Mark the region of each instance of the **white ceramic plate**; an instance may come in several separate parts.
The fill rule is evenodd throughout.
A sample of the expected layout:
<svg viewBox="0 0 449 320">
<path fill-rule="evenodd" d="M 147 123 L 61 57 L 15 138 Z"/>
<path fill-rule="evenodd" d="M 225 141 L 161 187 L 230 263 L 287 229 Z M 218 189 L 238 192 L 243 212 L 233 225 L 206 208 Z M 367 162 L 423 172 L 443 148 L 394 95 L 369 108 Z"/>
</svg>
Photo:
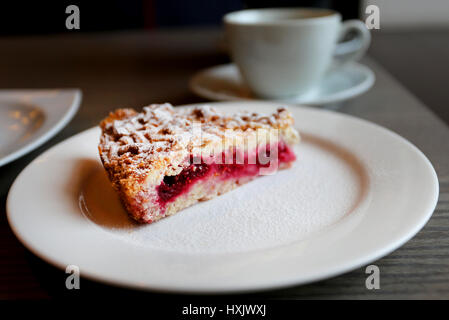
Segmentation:
<svg viewBox="0 0 449 320">
<path fill-rule="evenodd" d="M 0 90 L 0 166 L 10 162 L 22 156 L 38 147 L 51 138 L 63 128 L 72 118 L 78 109 L 81 99 L 81 91 L 76 89 L 50 89 L 48 90 Z"/>
<path fill-rule="evenodd" d="M 330 73 L 323 79 L 314 92 L 302 97 L 295 97 L 281 101 L 286 103 L 295 104 L 322 105 L 340 102 L 346 100 L 353 98 L 365 92 L 371 88 L 374 83 L 375 79 L 374 73 L 366 66 L 352 62 Z M 206 99 L 222 101 L 245 100 L 252 100 L 256 99 L 242 79 L 238 70 L 234 64 L 227 64 L 213 67 L 199 72 L 192 77 L 190 81 L 190 89 L 196 94 Z"/>
<path fill-rule="evenodd" d="M 108 182 L 97 153 L 98 127 L 87 130 L 57 145 L 37 158 L 21 173 L 12 186 L 7 201 L 8 220 L 14 232 L 24 245 L 37 255 L 57 267 L 64 268 L 68 265 L 78 265 L 82 276 L 112 284 L 136 288 L 181 292 L 230 292 L 258 290 L 306 283 L 341 274 L 376 260 L 401 246 L 421 229 L 432 214 L 438 198 L 438 180 L 431 163 L 418 149 L 397 134 L 372 123 L 335 112 L 303 107 L 289 106 L 304 140 L 295 149 L 298 159 L 292 168 L 261 178 L 213 200 L 201 203 L 154 224 L 138 226 L 127 218 Z M 279 104 L 259 102 L 230 102 L 212 104 L 230 113 L 243 109 L 264 112 L 273 111 Z"/>
</svg>

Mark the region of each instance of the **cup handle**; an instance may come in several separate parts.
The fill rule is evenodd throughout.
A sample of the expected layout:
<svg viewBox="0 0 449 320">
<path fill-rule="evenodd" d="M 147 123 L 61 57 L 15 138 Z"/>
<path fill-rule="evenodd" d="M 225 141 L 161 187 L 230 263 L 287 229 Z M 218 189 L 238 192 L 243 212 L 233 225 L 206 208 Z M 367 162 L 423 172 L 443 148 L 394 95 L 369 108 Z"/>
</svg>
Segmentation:
<svg viewBox="0 0 449 320">
<path fill-rule="evenodd" d="M 335 50 L 334 55 L 334 64 L 339 66 L 348 62 L 360 59 L 364 55 L 368 48 L 370 44 L 371 40 L 371 36 L 370 32 L 366 26 L 362 21 L 358 20 L 348 20 L 343 22 L 338 37 L 339 41 L 343 40 L 351 33 L 355 33 L 355 36 L 350 40 L 338 43 Z"/>
</svg>

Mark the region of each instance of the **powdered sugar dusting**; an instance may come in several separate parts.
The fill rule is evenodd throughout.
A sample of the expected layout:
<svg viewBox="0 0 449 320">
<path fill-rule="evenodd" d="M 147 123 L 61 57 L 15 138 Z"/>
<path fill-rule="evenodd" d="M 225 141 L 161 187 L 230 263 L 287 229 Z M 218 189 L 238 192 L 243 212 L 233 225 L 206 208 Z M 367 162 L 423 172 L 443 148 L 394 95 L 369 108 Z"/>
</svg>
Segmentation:
<svg viewBox="0 0 449 320">
<path fill-rule="evenodd" d="M 200 155 L 204 149 L 206 153 L 212 151 L 222 153 L 216 148 L 225 145 L 231 147 L 235 144 L 239 147 L 245 147 L 246 143 L 240 141 L 255 141 L 255 137 L 259 132 L 261 137 L 268 132 L 280 132 L 285 142 L 291 144 L 299 141 L 299 135 L 293 127 L 293 119 L 290 112 L 286 108 L 281 107 L 271 114 L 262 114 L 244 111 L 231 115 L 220 112 L 209 106 L 202 105 L 191 108 L 173 108 L 169 103 L 160 105 L 154 104 L 143 108 L 143 112 L 139 113 L 132 109 L 117 109 L 100 123 L 102 133 L 100 137 L 99 150 L 100 157 L 113 185 L 122 193 L 124 199 L 135 199 L 137 194 L 141 192 L 148 194 L 151 188 L 160 184 L 164 176 L 173 176 L 179 174 L 184 166 L 189 163 L 185 161 L 191 155 Z M 150 220 L 149 215 L 144 216 L 139 212 L 135 217 L 139 219 Z"/>
<path fill-rule="evenodd" d="M 141 226 L 131 225 L 125 228 L 103 228 L 114 235 L 138 245 L 160 250 L 196 254 L 234 253 L 275 247 L 304 239 L 316 232 L 336 223 L 355 208 L 363 197 L 365 187 L 359 165 L 340 152 L 337 147 L 311 139 L 305 139 L 303 143 L 295 148 L 298 159 L 291 169 L 280 171 L 275 175 L 262 177 L 229 193 L 210 201 L 201 203 L 154 224 Z"/>
<path fill-rule="evenodd" d="M 130 158 L 134 155 L 140 155 L 139 159 L 145 157 L 146 162 L 150 161 L 152 157 L 161 157 L 161 153 L 173 151 L 176 146 L 185 148 L 188 143 L 200 145 L 206 143 L 209 139 L 204 139 L 203 134 L 209 138 L 221 140 L 226 129 L 230 129 L 234 134 L 241 134 L 245 131 L 251 131 L 260 128 L 282 128 L 292 124 L 293 120 L 289 112 L 283 108 L 279 108 L 274 114 L 266 115 L 252 112 L 242 111 L 231 116 L 222 114 L 208 105 L 193 108 L 175 109 L 167 103 L 160 105 L 151 105 L 143 108 L 143 113 L 137 113 L 131 109 L 120 109 L 113 113 L 100 124 L 104 132 L 101 137 L 102 157 L 104 162 L 108 163 L 113 159 L 123 157 Z M 201 124 L 201 131 L 197 132 L 191 130 L 196 122 Z"/>
</svg>

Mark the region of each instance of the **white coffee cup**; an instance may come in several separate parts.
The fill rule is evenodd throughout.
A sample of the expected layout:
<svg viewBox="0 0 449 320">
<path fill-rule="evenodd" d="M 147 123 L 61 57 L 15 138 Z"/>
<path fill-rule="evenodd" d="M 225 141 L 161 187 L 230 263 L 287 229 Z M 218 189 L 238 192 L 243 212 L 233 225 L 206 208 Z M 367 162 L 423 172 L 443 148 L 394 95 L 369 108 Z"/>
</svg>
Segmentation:
<svg viewBox="0 0 449 320">
<path fill-rule="evenodd" d="M 341 15 L 337 12 L 329 9 L 309 8 L 281 8 L 279 9 L 253 9 L 234 12 L 225 15 L 224 20 L 227 40 L 230 47 L 232 58 L 237 65 L 244 79 L 255 94 L 263 98 L 282 98 L 312 95 L 322 77 L 331 69 L 337 68 L 346 62 L 360 58 L 366 51 L 370 43 L 370 34 L 364 23 L 359 20 L 342 21 Z M 340 43 L 353 31 L 355 35 L 353 40 Z"/>
</svg>

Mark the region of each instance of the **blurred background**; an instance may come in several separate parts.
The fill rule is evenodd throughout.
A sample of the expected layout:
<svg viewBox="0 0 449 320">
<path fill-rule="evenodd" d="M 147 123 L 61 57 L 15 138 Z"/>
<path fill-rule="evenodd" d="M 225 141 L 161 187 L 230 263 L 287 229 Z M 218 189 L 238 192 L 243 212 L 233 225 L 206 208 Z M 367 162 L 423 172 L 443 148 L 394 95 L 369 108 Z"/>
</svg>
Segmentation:
<svg viewBox="0 0 449 320">
<path fill-rule="evenodd" d="M 59 1 L 55 2 L 31 1 L 25 5 L 22 1 L 8 1 L 2 5 L 0 24 L 0 32 L 5 35 L 29 34 L 70 32 L 65 27 L 65 15 L 60 15 L 68 5 L 73 4 L 78 6 L 82 15 L 82 32 L 117 30 L 126 29 L 146 29 L 165 28 L 185 26 L 217 26 L 221 24 L 222 17 L 225 13 L 246 8 L 312 6 L 333 8 L 343 13 L 345 18 L 356 18 L 359 13 L 360 0 L 281 0 L 277 1 L 269 0 L 190 0 L 186 1 L 174 0 L 100 0 L 92 1 L 83 0 L 79 1 Z"/>
<path fill-rule="evenodd" d="M 74 67 L 74 58 L 91 51 L 70 47 L 77 44 L 77 36 L 88 34 L 120 35 L 130 41 L 137 32 L 145 32 L 149 34 L 147 46 L 156 51 L 160 48 L 170 46 L 170 42 L 157 42 L 158 34 L 171 34 L 179 39 L 181 30 L 201 30 L 198 34 L 191 32 L 182 40 L 187 44 L 193 41 L 205 47 L 207 41 L 211 47 L 220 45 L 210 43 L 212 37 L 203 37 L 206 31 L 221 28 L 222 16 L 228 12 L 246 8 L 273 7 L 329 7 L 341 12 L 344 19 L 365 18 L 367 5 L 375 4 L 380 8 L 380 30 L 372 29 L 373 41 L 368 54 L 379 62 L 403 84 L 449 124 L 449 110 L 445 103 L 449 98 L 446 88 L 440 84 L 445 83 L 448 74 L 449 40 L 449 0 L 443 0 L 299 0 L 151 0 L 89 0 L 63 1 L 3 1 L 0 13 L 0 45 L 6 54 L 18 57 L 12 61 L 5 61 L 6 68 L 23 67 L 26 60 L 35 67 L 33 52 L 19 52 L 26 48 L 36 48 L 36 55 L 43 55 L 44 49 L 33 45 L 35 39 L 53 39 L 57 36 L 60 43 L 59 53 L 53 49 L 51 59 L 66 60 Z M 67 30 L 65 26 L 66 7 L 71 4 L 76 4 L 80 10 L 81 30 Z M 11 79 L 2 82 L 2 87 L 14 87 L 26 85 L 30 87 L 56 85 L 56 83 L 42 81 L 40 85 L 30 79 L 27 81 L 22 78 L 17 83 Z M 195 69 L 225 62 L 224 58 L 219 61 L 208 54 L 199 64 L 191 66 Z M 92 54 L 92 64 L 105 64 L 105 56 L 112 57 L 111 53 L 102 52 L 97 58 Z M 58 79 L 60 85 L 83 86 L 77 81 L 61 81 L 65 77 L 62 73 Z M 186 53 L 174 59 L 188 59 Z M 181 98 L 179 102 L 192 102 Z M 176 97 L 170 97 L 177 103 Z M 122 46 L 124 55 L 126 48 Z M 176 34 L 170 30 L 177 30 Z"/>
<path fill-rule="evenodd" d="M 61 14 L 69 4 L 76 4 L 82 13 L 82 25 L 81 32 L 103 31 L 127 29 L 144 29 L 165 28 L 185 26 L 217 26 L 221 24 L 222 17 L 225 13 L 246 8 L 277 7 L 322 7 L 335 9 L 343 14 L 344 19 L 350 19 L 364 16 L 364 8 L 371 4 L 377 5 L 381 12 L 382 29 L 389 30 L 399 29 L 442 28 L 449 28 L 449 6 L 447 0 L 344 0 L 246 0 L 191 0 L 187 1 L 173 0 L 103 0 L 89 1 L 85 0 L 71 1 L 6 1 L 2 3 L 2 9 L 0 13 L 0 34 L 5 35 L 55 33 L 68 32 L 64 23 L 66 16 Z"/>
</svg>

